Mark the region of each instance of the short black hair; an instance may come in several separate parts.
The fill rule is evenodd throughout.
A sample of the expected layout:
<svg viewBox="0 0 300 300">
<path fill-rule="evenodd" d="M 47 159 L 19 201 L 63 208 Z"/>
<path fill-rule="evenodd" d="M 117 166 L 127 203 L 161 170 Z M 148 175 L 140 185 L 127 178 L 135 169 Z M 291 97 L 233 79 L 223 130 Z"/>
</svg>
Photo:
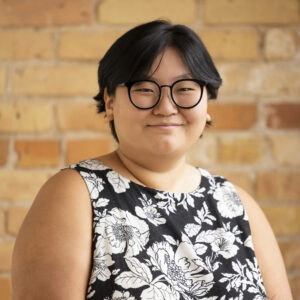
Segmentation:
<svg viewBox="0 0 300 300">
<path fill-rule="evenodd" d="M 99 92 L 94 98 L 97 102 L 98 113 L 105 111 L 104 92 L 106 88 L 109 95 L 113 96 L 118 85 L 126 82 L 143 79 L 148 77 L 148 73 L 156 57 L 170 46 L 175 47 L 180 53 L 193 77 L 206 83 L 206 87 L 209 99 L 216 99 L 218 90 L 222 82 L 221 78 L 206 48 L 201 40 L 193 30 L 184 25 L 174 25 L 167 21 L 163 20 L 156 20 L 135 27 L 127 32 L 115 41 L 100 61 L 98 71 L 98 76 Z M 110 125 L 114 138 L 118 141 L 113 121 L 110 121 Z"/>
</svg>

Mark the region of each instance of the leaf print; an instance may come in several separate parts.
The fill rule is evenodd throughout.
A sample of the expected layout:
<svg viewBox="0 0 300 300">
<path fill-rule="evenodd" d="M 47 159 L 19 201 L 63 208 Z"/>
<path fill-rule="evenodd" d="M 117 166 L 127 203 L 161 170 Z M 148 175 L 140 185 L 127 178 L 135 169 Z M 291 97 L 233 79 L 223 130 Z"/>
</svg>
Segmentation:
<svg viewBox="0 0 300 300">
<path fill-rule="evenodd" d="M 101 162 L 96 159 L 87 159 L 89 160 L 85 160 L 78 163 L 79 166 L 90 170 L 103 170 L 110 169 Z"/>
<path fill-rule="evenodd" d="M 129 183 L 130 181 L 116 172 L 114 171 L 109 171 L 106 176 L 108 180 L 113 187 L 115 192 L 118 193 L 122 193 L 129 189 Z"/>
<path fill-rule="evenodd" d="M 132 288 L 138 288 L 148 284 L 142 277 L 130 271 L 125 271 L 121 273 L 115 280 L 116 283 L 125 289 Z"/>
<path fill-rule="evenodd" d="M 84 179 L 87 185 L 90 195 L 91 199 L 97 199 L 99 195 L 100 192 L 104 189 L 103 185 L 104 183 L 102 179 L 97 177 L 94 173 L 89 173 L 82 171 L 80 173 L 81 175 Z"/>
<path fill-rule="evenodd" d="M 103 207 L 107 206 L 110 200 L 105 198 L 100 198 L 96 201 L 98 202 L 93 202 L 93 206 L 96 208 Z"/>
<path fill-rule="evenodd" d="M 207 246 L 203 244 L 197 243 L 199 244 L 195 244 L 195 250 L 197 254 L 197 255 L 201 256 L 202 255 L 206 252 L 207 248 Z"/>
<path fill-rule="evenodd" d="M 105 300 L 135 300 L 136 298 L 130 295 L 131 294 L 127 291 L 121 291 L 123 292 L 118 291 L 114 291 L 114 292 L 111 298 L 109 299 L 110 298 L 105 298 Z"/>
<path fill-rule="evenodd" d="M 172 244 L 176 246 L 178 245 L 178 241 L 177 243 L 174 238 L 172 236 L 168 235 L 163 235 L 165 239 L 166 239 L 169 244 Z"/>
<path fill-rule="evenodd" d="M 133 257 L 132 257 L 128 259 L 125 259 L 128 266 L 131 271 L 136 274 L 141 276 L 147 283 L 150 283 L 152 280 L 152 275 L 150 270 L 148 266 L 140 262 L 137 258 Z"/>
<path fill-rule="evenodd" d="M 196 224 L 188 223 L 190 224 L 186 224 L 184 228 L 185 231 L 189 237 L 193 237 L 193 236 L 197 235 L 201 228 L 201 226 Z"/>
<path fill-rule="evenodd" d="M 163 283 L 159 282 L 154 285 L 152 285 L 148 288 L 142 292 L 141 297 L 142 300 L 171 300 L 169 299 L 179 300 L 179 294 Z"/>
</svg>

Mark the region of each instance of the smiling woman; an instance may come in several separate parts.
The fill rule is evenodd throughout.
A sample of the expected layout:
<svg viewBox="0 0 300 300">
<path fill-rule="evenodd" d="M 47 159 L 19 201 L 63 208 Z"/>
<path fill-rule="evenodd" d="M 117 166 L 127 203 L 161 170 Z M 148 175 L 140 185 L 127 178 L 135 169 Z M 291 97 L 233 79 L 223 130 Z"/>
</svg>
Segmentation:
<svg viewBox="0 0 300 300">
<path fill-rule="evenodd" d="M 153 299 L 157 300 L 228 299 L 292 299 L 282 258 L 272 231 L 261 210 L 248 194 L 222 177 L 186 163 L 186 154 L 198 140 L 210 118 L 207 112 L 207 99 L 216 98 L 221 79 L 205 47 L 197 35 L 185 25 L 173 25 L 164 21 L 155 21 L 135 27 L 116 41 L 101 60 L 98 73 L 100 91 L 96 98 L 99 112 L 105 112 L 118 146 L 117 150 L 106 155 L 81 161 L 58 173 L 45 184 L 37 196 L 22 226 L 15 246 L 12 277 L 14 300 L 59 299 L 81 300 L 86 299 Z"/>
</svg>

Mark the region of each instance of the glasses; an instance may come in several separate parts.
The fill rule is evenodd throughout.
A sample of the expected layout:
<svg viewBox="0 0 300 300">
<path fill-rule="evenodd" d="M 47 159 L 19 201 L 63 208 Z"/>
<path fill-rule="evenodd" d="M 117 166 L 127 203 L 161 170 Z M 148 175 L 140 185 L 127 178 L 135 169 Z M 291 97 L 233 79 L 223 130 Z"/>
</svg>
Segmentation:
<svg viewBox="0 0 300 300">
<path fill-rule="evenodd" d="M 159 102 L 161 98 L 161 91 L 163 87 L 170 87 L 170 92 L 171 98 L 175 105 L 181 108 L 185 109 L 189 109 L 194 107 L 200 103 L 203 93 L 204 82 L 196 79 L 182 79 L 176 81 L 171 85 L 160 85 L 152 80 L 142 80 L 129 82 L 122 84 L 126 86 L 128 90 L 129 99 L 134 106 L 138 108 L 143 110 L 150 109 L 156 106 Z"/>
</svg>

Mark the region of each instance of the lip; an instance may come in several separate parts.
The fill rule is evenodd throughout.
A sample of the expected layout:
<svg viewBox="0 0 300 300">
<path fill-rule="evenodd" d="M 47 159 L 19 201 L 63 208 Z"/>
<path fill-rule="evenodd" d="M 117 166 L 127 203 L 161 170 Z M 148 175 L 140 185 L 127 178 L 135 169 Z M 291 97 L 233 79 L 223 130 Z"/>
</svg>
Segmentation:
<svg viewBox="0 0 300 300">
<path fill-rule="evenodd" d="M 147 125 L 147 127 L 161 129 L 170 130 L 181 126 L 184 124 L 174 123 L 158 123 L 156 124 L 151 124 Z"/>
</svg>

